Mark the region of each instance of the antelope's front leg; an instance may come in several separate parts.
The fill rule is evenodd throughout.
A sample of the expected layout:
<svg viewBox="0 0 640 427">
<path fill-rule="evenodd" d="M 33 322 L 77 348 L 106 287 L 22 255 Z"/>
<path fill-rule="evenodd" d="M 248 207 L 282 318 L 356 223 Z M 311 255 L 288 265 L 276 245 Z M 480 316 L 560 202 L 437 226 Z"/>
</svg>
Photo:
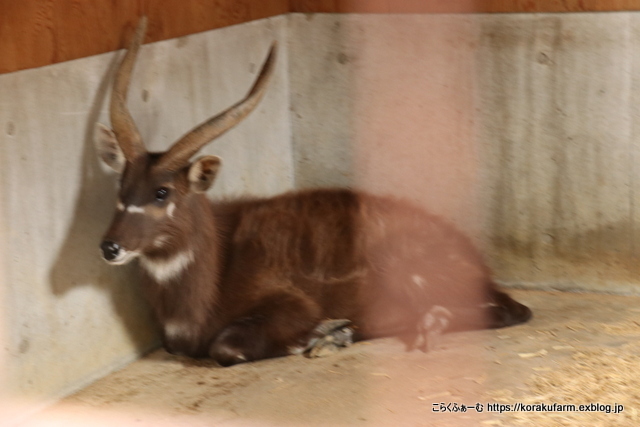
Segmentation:
<svg viewBox="0 0 640 427">
<path fill-rule="evenodd" d="M 349 326 L 353 323 L 347 319 L 329 319 L 323 321 L 313 330 L 306 347 L 301 349 L 301 352 L 307 357 L 311 358 L 322 357 L 333 354 L 342 348 L 350 346 L 353 342 L 353 329 Z"/>
<path fill-rule="evenodd" d="M 262 297 L 254 307 L 242 316 L 225 327 L 214 340 L 209 348 L 209 356 L 223 366 L 229 366 L 240 363 L 291 354 L 292 349 L 305 346 L 308 338 L 319 322 L 320 312 L 319 308 L 316 304 L 303 294 L 292 289 L 285 291 L 278 291 Z"/>
</svg>

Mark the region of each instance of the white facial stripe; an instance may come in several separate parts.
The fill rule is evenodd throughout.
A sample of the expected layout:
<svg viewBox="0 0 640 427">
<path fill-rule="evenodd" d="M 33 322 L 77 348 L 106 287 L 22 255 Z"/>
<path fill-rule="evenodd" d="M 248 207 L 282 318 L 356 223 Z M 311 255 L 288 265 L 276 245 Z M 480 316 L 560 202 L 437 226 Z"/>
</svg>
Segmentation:
<svg viewBox="0 0 640 427">
<path fill-rule="evenodd" d="M 142 214 L 146 212 L 145 211 L 144 207 L 137 206 L 133 205 L 130 205 L 126 207 L 126 211 L 130 213 L 138 213 Z"/>
<path fill-rule="evenodd" d="M 163 283 L 179 276 L 183 271 L 187 267 L 194 261 L 194 255 L 192 250 L 188 250 L 186 251 L 180 252 L 169 258 L 164 260 L 152 260 L 146 257 L 141 257 L 141 264 L 152 277 L 159 283 Z"/>
<path fill-rule="evenodd" d="M 118 201 L 117 204 L 117 209 L 120 211 L 124 211 L 125 209 L 125 205 L 120 201 Z"/>
<path fill-rule="evenodd" d="M 167 213 L 170 218 L 173 218 L 175 209 L 176 208 L 175 203 L 172 202 L 168 205 L 167 209 Z"/>
</svg>

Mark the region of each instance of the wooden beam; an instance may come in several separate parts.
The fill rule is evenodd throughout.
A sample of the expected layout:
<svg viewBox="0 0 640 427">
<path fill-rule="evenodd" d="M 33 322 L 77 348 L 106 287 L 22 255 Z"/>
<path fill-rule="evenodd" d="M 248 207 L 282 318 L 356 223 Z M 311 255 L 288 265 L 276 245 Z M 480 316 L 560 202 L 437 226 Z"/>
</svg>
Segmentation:
<svg viewBox="0 0 640 427">
<path fill-rule="evenodd" d="M 112 51 L 123 47 L 123 34 L 131 31 L 141 15 L 148 14 L 150 23 L 146 42 L 162 40 L 292 12 L 317 13 L 464 13 L 509 12 L 571 12 L 640 10 L 640 0 L 161 0 L 0 0 L 0 74 Z"/>
<path fill-rule="evenodd" d="M 612 11 L 640 10 L 640 0 L 291 0 L 290 12 L 315 13 L 500 13 L 563 12 Z"/>
<path fill-rule="evenodd" d="M 142 14 L 149 15 L 149 26 L 146 42 L 168 39 L 286 13 L 289 7 L 288 0 L 70 0 L 12 0 L 0 2 L 0 73 L 4 73 L 36 67 L 116 50 L 123 47 L 123 33 L 131 32 Z"/>
</svg>

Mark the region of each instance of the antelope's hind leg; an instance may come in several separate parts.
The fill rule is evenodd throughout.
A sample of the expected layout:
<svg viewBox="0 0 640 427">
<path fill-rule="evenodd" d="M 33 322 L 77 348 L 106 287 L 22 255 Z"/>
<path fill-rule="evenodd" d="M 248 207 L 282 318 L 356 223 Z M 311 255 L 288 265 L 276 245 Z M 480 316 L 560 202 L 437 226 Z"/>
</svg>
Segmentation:
<svg viewBox="0 0 640 427">
<path fill-rule="evenodd" d="M 492 329 L 512 326 L 526 322 L 532 317 L 532 312 L 528 307 L 514 300 L 507 294 L 494 288 L 489 288 L 489 299 L 475 307 L 447 306 L 435 305 L 421 317 L 417 324 L 416 337 L 408 349 L 419 349 L 426 352 L 436 347 L 442 334 L 446 332 L 482 329 Z"/>
<path fill-rule="evenodd" d="M 436 347 L 440 340 L 441 335 L 448 329 L 453 319 L 453 312 L 442 306 L 435 305 L 426 313 L 422 317 L 417 326 L 417 333 L 414 343 L 409 348 L 409 350 L 418 349 L 424 352 L 430 351 Z"/>
<path fill-rule="evenodd" d="M 532 315 L 531 309 L 515 300 L 505 292 L 492 288 L 490 292 L 489 302 L 485 305 L 488 311 L 489 323 L 488 328 L 499 328 L 511 326 L 526 322 L 531 319 Z"/>
</svg>

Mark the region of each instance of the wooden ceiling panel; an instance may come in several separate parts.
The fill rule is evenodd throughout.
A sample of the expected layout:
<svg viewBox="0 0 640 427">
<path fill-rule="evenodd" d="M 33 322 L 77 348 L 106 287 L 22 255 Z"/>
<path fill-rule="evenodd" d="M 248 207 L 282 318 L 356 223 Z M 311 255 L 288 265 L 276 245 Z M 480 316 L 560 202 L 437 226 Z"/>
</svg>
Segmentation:
<svg viewBox="0 0 640 427">
<path fill-rule="evenodd" d="M 150 23 L 146 42 L 162 40 L 292 12 L 315 13 L 493 13 L 516 12 L 571 12 L 640 10 L 640 0 L 389 0 L 130 0 L 0 0 L 0 73 L 4 73 L 36 67 L 116 50 L 123 47 L 123 36 L 132 31 L 140 16 L 147 13 Z"/>
<path fill-rule="evenodd" d="M 123 47 L 123 36 L 132 31 L 141 15 L 147 14 L 150 21 L 146 42 L 168 39 L 286 13 L 289 7 L 288 0 L 90 0 L 21 0 L 0 2 L 0 74 L 112 51 Z"/>
</svg>

